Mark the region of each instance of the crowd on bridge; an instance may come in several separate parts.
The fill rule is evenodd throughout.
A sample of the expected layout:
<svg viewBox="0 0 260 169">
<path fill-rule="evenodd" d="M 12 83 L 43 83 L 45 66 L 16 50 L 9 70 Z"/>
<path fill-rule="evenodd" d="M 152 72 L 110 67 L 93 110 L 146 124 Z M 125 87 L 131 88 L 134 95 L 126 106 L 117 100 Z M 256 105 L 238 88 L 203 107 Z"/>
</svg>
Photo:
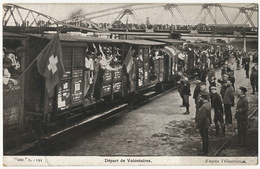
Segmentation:
<svg viewBox="0 0 260 169">
<path fill-rule="evenodd" d="M 226 129 L 231 127 L 233 123 L 233 115 L 237 120 L 238 140 L 241 146 L 247 146 L 247 124 L 249 104 L 248 105 L 247 94 L 249 90 L 254 94 L 258 91 L 258 52 L 242 52 L 232 47 L 224 55 L 229 55 L 225 59 L 225 64 L 221 68 L 221 77 L 217 78 L 212 64 L 208 68 L 202 69 L 200 75 L 196 81 L 196 86 L 193 92 L 193 98 L 196 106 L 195 121 L 202 139 L 202 150 L 197 154 L 202 155 L 207 155 L 209 151 L 209 129 L 212 123 L 211 111 L 213 108 L 214 114 L 213 121 L 215 125 L 215 134 L 218 136 L 224 136 Z M 190 88 L 190 83 L 187 74 L 181 72 L 181 77 L 178 90 L 182 99 L 182 103 L 181 107 L 186 107 L 186 112 L 182 113 L 186 115 L 190 114 L 189 107 L 190 107 L 189 98 L 192 92 Z M 248 89 L 241 85 L 236 91 L 235 75 L 234 77 L 235 72 L 241 68 L 245 70 L 245 74 L 240 76 L 245 76 L 245 80 L 250 81 L 252 89 Z M 232 113 L 231 107 L 236 106 L 236 112 Z M 237 93 L 238 101 L 235 106 L 235 97 Z M 217 83 L 219 83 L 221 87 L 217 88 Z M 210 56 L 210 51 L 207 55 Z"/>
<path fill-rule="evenodd" d="M 98 29 L 96 28 L 103 29 L 118 30 L 139 31 L 151 30 L 156 31 L 168 31 L 166 32 L 175 31 L 184 33 L 188 33 L 192 30 L 198 30 L 199 33 L 213 33 L 211 32 L 219 33 L 223 33 L 232 34 L 236 32 L 240 32 L 242 33 L 244 31 L 250 33 L 256 33 L 258 28 L 239 25 L 209 25 L 203 24 L 191 25 L 183 24 L 185 25 L 177 24 L 153 24 L 147 23 L 149 24 L 139 23 L 124 23 L 121 21 L 117 21 L 111 25 L 111 23 L 92 23 L 85 21 L 75 20 L 73 21 L 67 21 L 66 24 L 76 26 L 92 29 Z M 20 23 L 16 22 L 15 23 L 16 26 L 25 27 L 52 27 L 56 25 L 54 23 L 53 25 L 50 21 L 40 20 L 30 22 L 26 20 Z M 4 20 L 3 23 L 4 26 L 8 24 L 8 20 Z"/>
</svg>

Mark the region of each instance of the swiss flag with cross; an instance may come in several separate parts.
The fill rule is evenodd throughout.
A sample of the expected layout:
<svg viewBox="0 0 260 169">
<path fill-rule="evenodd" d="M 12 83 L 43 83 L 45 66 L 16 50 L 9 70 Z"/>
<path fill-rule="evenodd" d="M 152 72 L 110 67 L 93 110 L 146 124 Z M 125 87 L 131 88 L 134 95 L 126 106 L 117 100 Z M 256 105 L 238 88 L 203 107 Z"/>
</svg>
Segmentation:
<svg viewBox="0 0 260 169">
<path fill-rule="evenodd" d="M 61 45 L 60 46 L 59 34 L 56 34 L 53 38 L 41 52 L 37 57 L 38 63 L 37 61 L 38 70 L 41 75 L 45 77 L 45 83 L 48 95 L 50 93 L 53 88 L 60 80 L 65 72 L 64 67 L 62 60 L 63 59 Z"/>
</svg>

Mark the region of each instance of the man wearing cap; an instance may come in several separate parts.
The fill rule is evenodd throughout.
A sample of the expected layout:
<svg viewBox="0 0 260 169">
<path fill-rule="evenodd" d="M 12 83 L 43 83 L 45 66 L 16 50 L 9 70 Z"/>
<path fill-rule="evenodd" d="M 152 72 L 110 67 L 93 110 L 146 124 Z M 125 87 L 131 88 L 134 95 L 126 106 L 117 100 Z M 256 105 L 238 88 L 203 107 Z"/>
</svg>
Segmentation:
<svg viewBox="0 0 260 169">
<path fill-rule="evenodd" d="M 225 117 L 225 121 L 227 125 L 230 124 L 232 124 L 232 115 L 231 108 L 233 104 L 234 106 L 234 91 L 232 85 L 231 87 L 231 82 L 228 80 L 224 85 L 226 86 L 225 95 L 224 93 L 223 101 L 224 105 Z"/>
<path fill-rule="evenodd" d="M 182 113 L 185 115 L 188 115 L 189 113 L 189 96 L 191 95 L 190 92 L 191 92 L 190 89 L 190 84 L 187 77 L 186 76 L 183 80 L 183 88 L 182 92 L 183 96 L 184 104 L 186 108 L 186 112 Z"/>
<path fill-rule="evenodd" d="M 207 87 L 206 89 L 206 83 L 205 82 L 201 82 L 200 85 L 200 91 L 195 100 L 196 108 L 195 123 L 197 120 L 197 116 L 199 109 L 202 105 L 200 101 L 199 102 L 202 93 L 207 93 L 208 95 L 206 96 L 208 96 L 207 100 L 209 101 L 210 100 L 210 96 L 209 92 L 206 91 Z"/>
<path fill-rule="evenodd" d="M 202 105 L 199 110 L 198 112 L 197 119 L 197 127 L 199 130 L 202 140 L 203 146 L 202 151 L 197 154 L 201 155 L 207 155 L 208 153 L 209 140 L 208 135 L 208 130 L 212 122 L 211 115 L 211 106 L 208 100 L 209 94 L 208 92 L 201 92 L 201 96 L 199 100 L 199 101 Z"/>
<path fill-rule="evenodd" d="M 249 107 L 248 106 L 248 101 L 246 97 L 246 95 L 247 89 L 244 87 L 240 87 L 238 91 L 238 95 L 239 99 L 237 103 L 235 118 L 237 119 L 237 123 L 238 133 L 239 142 L 244 146 L 246 146 L 247 134 L 247 117 L 248 119 L 247 112 Z"/>
<path fill-rule="evenodd" d="M 219 128 L 220 130 L 219 123 L 220 123 L 222 131 L 223 136 L 225 133 L 225 127 L 223 119 L 223 108 L 221 96 L 217 93 L 217 88 L 214 86 L 212 86 L 211 89 L 211 94 L 212 92 L 211 99 L 211 105 L 213 109 L 214 107 L 214 120 L 216 131 L 216 135 L 219 135 Z"/>
</svg>

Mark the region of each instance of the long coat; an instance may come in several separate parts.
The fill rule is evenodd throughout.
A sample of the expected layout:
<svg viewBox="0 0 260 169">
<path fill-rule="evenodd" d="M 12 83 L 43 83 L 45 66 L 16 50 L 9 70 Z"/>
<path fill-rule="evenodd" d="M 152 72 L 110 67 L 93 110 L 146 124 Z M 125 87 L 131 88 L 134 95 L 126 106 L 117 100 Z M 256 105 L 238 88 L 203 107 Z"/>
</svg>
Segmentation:
<svg viewBox="0 0 260 169">
<path fill-rule="evenodd" d="M 199 110 L 197 118 L 197 124 L 199 128 L 209 128 L 211 123 L 212 123 L 211 112 L 211 106 L 209 102 L 207 101 L 205 101 Z"/>
<path fill-rule="evenodd" d="M 220 94 L 216 93 L 214 93 L 213 95 L 212 93 L 211 100 L 211 105 L 213 109 L 214 107 L 214 110 L 218 110 L 223 113 L 223 109 L 222 100 Z"/>
<path fill-rule="evenodd" d="M 198 96 L 200 92 L 200 84 L 198 83 L 195 88 L 194 91 L 193 95 L 193 99 L 196 99 Z"/>
<path fill-rule="evenodd" d="M 223 103 L 229 105 L 234 105 L 234 91 L 232 86 L 228 86 L 225 91 L 225 93 L 223 99 Z"/>
<path fill-rule="evenodd" d="M 253 71 L 250 76 L 250 83 L 255 84 L 257 84 L 257 72 L 255 71 Z"/>
<path fill-rule="evenodd" d="M 244 96 L 242 97 L 240 97 L 237 103 L 237 105 L 235 117 L 236 119 L 247 120 L 248 103 L 248 101 L 246 97 Z"/>
</svg>

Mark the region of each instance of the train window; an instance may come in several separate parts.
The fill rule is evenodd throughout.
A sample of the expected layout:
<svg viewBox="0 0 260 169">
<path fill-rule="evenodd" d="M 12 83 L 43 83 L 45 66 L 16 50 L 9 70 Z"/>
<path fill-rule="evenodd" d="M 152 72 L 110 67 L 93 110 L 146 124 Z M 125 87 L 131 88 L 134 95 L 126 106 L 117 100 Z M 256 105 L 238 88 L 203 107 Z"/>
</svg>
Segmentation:
<svg viewBox="0 0 260 169">
<path fill-rule="evenodd" d="M 70 47 L 64 47 L 62 48 L 63 52 L 63 62 L 66 73 L 65 72 L 64 77 L 71 77 L 71 68 L 72 64 L 71 66 L 72 52 L 72 48 Z"/>
<path fill-rule="evenodd" d="M 78 48 L 74 48 L 73 53 L 73 58 L 74 62 L 73 69 L 73 77 L 83 76 L 81 75 L 83 75 L 84 59 L 84 53 L 83 48 L 82 48 L 76 47 Z"/>
</svg>

